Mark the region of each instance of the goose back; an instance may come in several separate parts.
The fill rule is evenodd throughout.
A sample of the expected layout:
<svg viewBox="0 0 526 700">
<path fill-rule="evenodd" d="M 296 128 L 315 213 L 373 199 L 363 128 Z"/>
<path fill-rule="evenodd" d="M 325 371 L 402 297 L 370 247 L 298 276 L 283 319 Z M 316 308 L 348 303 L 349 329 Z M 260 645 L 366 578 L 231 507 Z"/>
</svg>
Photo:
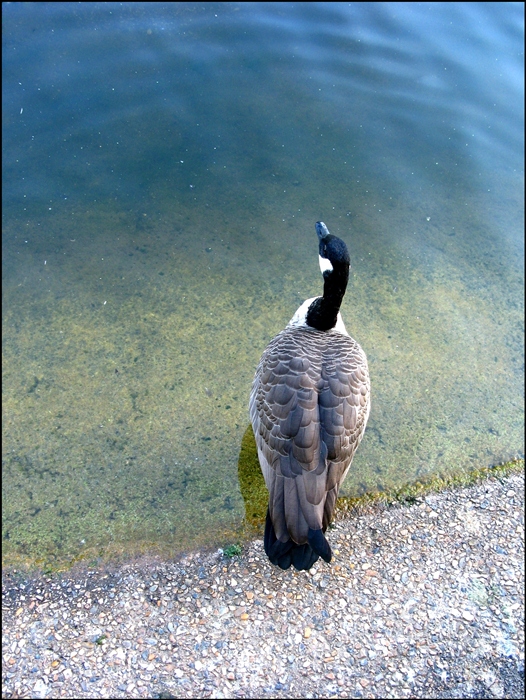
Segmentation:
<svg viewBox="0 0 526 700">
<path fill-rule="evenodd" d="M 332 518 L 339 489 L 349 469 L 354 454 L 362 438 L 370 409 L 370 386 L 366 356 L 358 343 L 345 332 L 335 329 L 323 331 L 306 326 L 289 326 L 270 342 L 263 354 L 255 374 L 249 407 L 261 467 L 269 493 L 269 509 L 268 513 L 278 544 L 293 543 L 308 547 L 309 531 L 325 531 Z"/>
</svg>

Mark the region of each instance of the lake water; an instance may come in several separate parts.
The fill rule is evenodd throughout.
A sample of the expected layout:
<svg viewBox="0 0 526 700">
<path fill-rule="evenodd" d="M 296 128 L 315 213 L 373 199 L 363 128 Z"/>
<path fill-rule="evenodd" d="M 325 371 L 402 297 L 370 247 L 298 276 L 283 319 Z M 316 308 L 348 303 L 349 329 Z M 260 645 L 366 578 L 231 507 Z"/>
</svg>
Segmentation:
<svg viewBox="0 0 526 700">
<path fill-rule="evenodd" d="M 3 560 L 59 566 L 86 556 L 158 551 L 172 555 L 192 547 L 230 542 L 252 504 L 246 478 L 250 438 L 247 405 L 253 373 L 266 343 L 286 325 L 300 302 L 321 292 L 314 224 L 319 219 L 348 243 L 353 268 L 342 310 L 346 326 L 368 354 L 372 385 L 371 420 L 342 493 L 349 495 L 389 488 L 429 476 L 475 469 L 518 457 L 524 451 L 524 172 L 523 153 L 524 7 L 522 3 L 3 3 Z"/>
</svg>

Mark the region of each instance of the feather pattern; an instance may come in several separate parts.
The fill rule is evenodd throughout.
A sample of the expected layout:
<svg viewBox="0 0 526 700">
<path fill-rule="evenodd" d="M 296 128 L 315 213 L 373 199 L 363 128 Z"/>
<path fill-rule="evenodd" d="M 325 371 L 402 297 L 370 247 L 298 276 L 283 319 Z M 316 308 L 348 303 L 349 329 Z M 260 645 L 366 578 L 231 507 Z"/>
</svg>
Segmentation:
<svg viewBox="0 0 526 700">
<path fill-rule="evenodd" d="M 300 546 L 309 542 L 309 530 L 325 531 L 332 518 L 339 488 L 345 477 L 364 432 L 370 408 L 370 387 L 366 356 L 357 342 L 347 335 L 335 330 L 322 331 L 306 326 L 286 328 L 269 343 L 257 368 L 250 401 L 250 413 L 261 466 L 269 494 L 269 514 L 278 541 L 284 544 L 291 540 Z"/>
</svg>

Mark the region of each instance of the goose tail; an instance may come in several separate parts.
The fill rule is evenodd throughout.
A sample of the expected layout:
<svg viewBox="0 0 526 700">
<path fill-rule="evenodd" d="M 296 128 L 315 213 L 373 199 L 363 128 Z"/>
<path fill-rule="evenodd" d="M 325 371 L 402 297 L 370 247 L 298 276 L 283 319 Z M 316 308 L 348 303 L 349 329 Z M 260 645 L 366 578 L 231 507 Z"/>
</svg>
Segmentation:
<svg viewBox="0 0 526 700">
<path fill-rule="evenodd" d="M 308 537 L 308 542 L 304 544 L 296 544 L 291 538 L 286 542 L 279 541 L 276 536 L 270 515 L 270 511 L 268 509 L 266 519 L 264 539 L 264 545 L 265 551 L 271 563 L 285 570 L 292 565 L 298 570 L 309 570 L 321 556 L 328 564 L 332 557 L 331 549 L 321 529 L 313 530 L 309 528 Z"/>
</svg>

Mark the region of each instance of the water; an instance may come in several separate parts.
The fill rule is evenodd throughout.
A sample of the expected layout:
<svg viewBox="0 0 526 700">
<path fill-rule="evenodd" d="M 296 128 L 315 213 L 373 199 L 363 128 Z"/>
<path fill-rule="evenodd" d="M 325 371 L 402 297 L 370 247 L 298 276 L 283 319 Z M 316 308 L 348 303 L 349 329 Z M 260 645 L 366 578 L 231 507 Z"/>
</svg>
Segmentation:
<svg viewBox="0 0 526 700">
<path fill-rule="evenodd" d="M 321 292 L 314 224 L 319 219 L 348 242 L 353 268 L 342 311 L 347 328 L 369 355 L 373 399 L 370 423 L 342 492 L 352 495 L 407 483 L 431 475 L 492 465 L 523 454 L 523 5 L 516 3 L 208 4 L 14 3 L 3 5 L 3 549 L 5 562 L 22 561 L 61 565 L 86 556 L 156 550 L 170 555 L 191 547 L 229 542 L 244 517 L 258 510 L 247 406 L 253 372 L 266 343 L 285 325 L 302 300 Z"/>
</svg>

